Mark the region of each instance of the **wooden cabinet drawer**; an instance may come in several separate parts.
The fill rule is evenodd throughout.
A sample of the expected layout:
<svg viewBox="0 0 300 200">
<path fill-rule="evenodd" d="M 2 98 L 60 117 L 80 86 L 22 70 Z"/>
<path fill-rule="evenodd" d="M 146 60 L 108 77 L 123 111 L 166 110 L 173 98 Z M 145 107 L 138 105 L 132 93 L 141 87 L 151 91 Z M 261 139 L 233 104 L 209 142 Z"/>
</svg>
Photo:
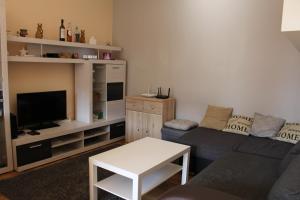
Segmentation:
<svg viewBox="0 0 300 200">
<path fill-rule="evenodd" d="M 161 103 L 155 102 L 146 102 L 145 100 L 144 105 L 144 112 L 149 113 L 161 115 L 163 112 L 163 107 Z"/>
<path fill-rule="evenodd" d="M 136 111 L 143 111 L 143 101 L 133 100 L 127 100 L 126 103 L 126 109 Z"/>
</svg>

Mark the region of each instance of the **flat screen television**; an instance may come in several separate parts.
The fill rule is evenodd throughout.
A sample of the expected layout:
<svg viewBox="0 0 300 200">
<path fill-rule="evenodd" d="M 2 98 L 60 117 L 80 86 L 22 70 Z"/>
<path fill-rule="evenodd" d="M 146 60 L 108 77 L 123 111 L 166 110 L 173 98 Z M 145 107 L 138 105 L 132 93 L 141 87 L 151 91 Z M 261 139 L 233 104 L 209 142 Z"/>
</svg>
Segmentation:
<svg viewBox="0 0 300 200">
<path fill-rule="evenodd" d="M 17 94 L 17 111 L 18 127 L 24 128 L 28 128 L 33 130 L 37 130 L 57 126 L 54 122 L 59 120 L 63 120 L 67 118 L 66 113 L 66 91 L 52 91 L 48 92 L 26 93 Z"/>
</svg>

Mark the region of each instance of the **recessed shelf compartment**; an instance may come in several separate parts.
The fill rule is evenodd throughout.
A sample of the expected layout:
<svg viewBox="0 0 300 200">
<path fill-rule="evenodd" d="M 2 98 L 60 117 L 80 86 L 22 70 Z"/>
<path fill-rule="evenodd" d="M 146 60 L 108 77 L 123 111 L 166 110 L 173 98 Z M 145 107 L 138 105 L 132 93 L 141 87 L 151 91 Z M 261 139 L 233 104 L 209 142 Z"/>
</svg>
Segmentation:
<svg viewBox="0 0 300 200">
<path fill-rule="evenodd" d="M 83 148 L 83 144 L 82 140 L 74 143 L 72 143 L 68 144 L 54 148 L 52 148 L 52 156 L 54 157 L 68 152 L 76 150 L 80 148 Z"/>
<path fill-rule="evenodd" d="M 95 186 L 106 191 L 128 200 L 132 200 L 132 184 L 133 186 L 132 180 L 123 176 L 116 174 L 115 174 L 95 184 Z M 142 192 L 141 190 L 142 195 L 150 191 L 158 185 L 162 183 L 167 179 L 171 178 L 174 175 L 180 171 L 181 171 L 182 167 L 178 165 L 170 163 L 163 167 L 143 177 L 142 182 Z"/>
<path fill-rule="evenodd" d="M 82 140 L 83 138 L 83 132 L 77 132 L 79 133 L 75 133 L 59 137 L 52 140 L 52 142 L 51 147 L 54 148 L 62 146 L 68 144 L 77 142 Z"/>
<path fill-rule="evenodd" d="M 101 135 L 89 138 L 84 140 L 84 145 L 85 147 L 97 144 L 98 143 L 104 142 L 108 140 L 109 140 L 109 134 L 103 134 L 105 135 Z"/>
</svg>

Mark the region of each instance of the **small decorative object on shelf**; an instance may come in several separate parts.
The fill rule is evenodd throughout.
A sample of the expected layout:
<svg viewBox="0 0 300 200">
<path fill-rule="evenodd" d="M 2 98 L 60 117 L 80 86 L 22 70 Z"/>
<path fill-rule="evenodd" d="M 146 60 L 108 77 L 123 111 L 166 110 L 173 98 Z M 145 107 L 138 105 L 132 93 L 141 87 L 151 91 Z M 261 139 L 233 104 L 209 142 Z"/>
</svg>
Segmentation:
<svg viewBox="0 0 300 200">
<path fill-rule="evenodd" d="M 81 30 L 80 41 L 80 43 L 85 43 L 86 42 L 85 37 L 85 30 Z"/>
<path fill-rule="evenodd" d="M 75 31 L 75 35 L 74 33 L 75 37 L 75 42 L 78 42 L 79 44 L 80 40 L 80 34 L 79 29 L 76 25 Z"/>
<path fill-rule="evenodd" d="M 64 21 L 65 20 L 61 19 L 61 24 L 59 30 L 59 40 L 61 41 L 65 41 L 65 30 Z"/>
<path fill-rule="evenodd" d="M 108 52 L 104 52 L 106 53 L 103 53 L 103 59 L 106 60 L 111 60 L 112 58 L 112 54 Z"/>
<path fill-rule="evenodd" d="M 26 56 L 28 54 L 28 50 L 27 50 L 23 47 L 20 51 L 19 49 L 20 55 L 21 56 Z"/>
<path fill-rule="evenodd" d="M 28 30 L 26 29 L 20 29 L 19 34 L 19 36 L 24 37 L 26 37 L 28 34 Z"/>
<path fill-rule="evenodd" d="M 91 36 L 93 37 L 90 37 L 89 42 L 89 44 L 94 45 L 98 44 L 97 43 L 95 36 Z"/>
<path fill-rule="evenodd" d="M 79 54 L 77 53 L 73 53 L 72 56 L 73 59 L 79 59 Z"/>
<path fill-rule="evenodd" d="M 94 60 L 98 59 L 98 56 L 96 55 L 83 55 L 83 59 L 90 60 Z"/>
<path fill-rule="evenodd" d="M 71 23 L 68 23 L 67 30 L 67 40 L 68 42 L 72 42 L 73 41 L 72 38 L 72 28 Z"/>
<path fill-rule="evenodd" d="M 35 36 L 35 37 L 39 39 L 43 39 L 43 32 L 42 23 L 38 23 L 37 26 L 37 30 Z"/>
</svg>

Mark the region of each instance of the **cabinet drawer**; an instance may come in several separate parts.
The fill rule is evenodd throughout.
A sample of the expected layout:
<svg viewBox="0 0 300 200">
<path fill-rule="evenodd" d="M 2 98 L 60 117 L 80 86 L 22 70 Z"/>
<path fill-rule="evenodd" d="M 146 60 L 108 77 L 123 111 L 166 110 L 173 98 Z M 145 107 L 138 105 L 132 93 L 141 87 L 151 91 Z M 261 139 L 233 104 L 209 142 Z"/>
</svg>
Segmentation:
<svg viewBox="0 0 300 200">
<path fill-rule="evenodd" d="M 155 102 L 144 102 L 144 112 L 149 113 L 161 115 L 163 112 L 163 107 L 161 103 Z"/>
<path fill-rule="evenodd" d="M 107 69 L 106 67 L 107 73 L 107 82 L 111 83 L 112 82 L 125 82 L 126 71 L 126 67 L 123 65 L 107 65 Z"/>
<path fill-rule="evenodd" d="M 20 146 L 17 147 L 17 162 L 18 166 L 20 166 L 38 161 L 48 158 L 52 156 L 51 149 L 51 141 L 49 140 L 44 140 L 46 141 L 42 141 L 34 143 L 24 145 Z"/>
<path fill-rule="evenodd" d="M 126 109 L 136 111 L 143 111 L 143 101 L 133 100 L 127 100 L 126 103 Z"/>
<path fill-rule="evenodd" d="M 120 137 L 125 136 L 125 122 L 122 122 L 118 123 L 110 125 L 110 139 L 112 139 Z"/>
</svg>

